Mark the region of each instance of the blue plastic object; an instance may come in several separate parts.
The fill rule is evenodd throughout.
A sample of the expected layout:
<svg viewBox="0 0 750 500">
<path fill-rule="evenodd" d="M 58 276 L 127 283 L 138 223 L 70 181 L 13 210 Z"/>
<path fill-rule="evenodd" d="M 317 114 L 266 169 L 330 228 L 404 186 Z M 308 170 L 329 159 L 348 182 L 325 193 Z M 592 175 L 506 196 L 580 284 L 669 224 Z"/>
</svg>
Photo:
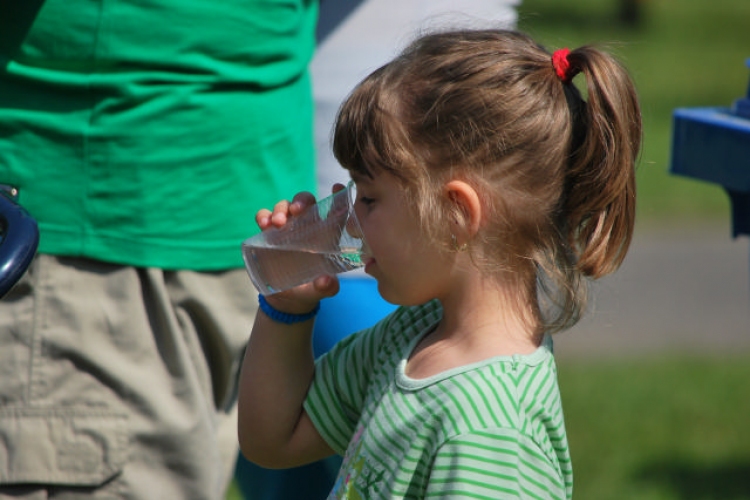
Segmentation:
<svg viewBox="0 0 750 500">
<path fill-rule="evenodd" d="M 30 264 L 36 252 L 39 241 L 39 231 L 35 219 L 22 207 L 14 201 L 11 195 L 4 190 L 0 188 L 0 297 L 2 297 L 11 289 L 24 273 Z"/>
<path fill-rule="evenodd" d="M 721 107 L 695 108 L 677 108 L 673 114 L 674 125 L 673 130 L 672 158 L 670 170 L 674 173 L 719 184 L 727 191 L 732 204 L 733 236 L 750 235 L 750 85 L 746 97 L 736 100 L 731 108 Z M 745 62 L 750 68 L 750 58 Z"/>
<path fill-rule="evenodd" d="M 321 308 L 315 323 L 313 337 L 313 347 L 316 358 L 326 352 L 341 339 L 355 332 L 371 326 L 381 319 L 395 310 L 397 306 L 386 302 L 378 293 L 376 280 L 367 276 L 357 276 L 345 275 L 340 277 L 340 292 L 334 296 L 321 301 Z"/>
</svg>

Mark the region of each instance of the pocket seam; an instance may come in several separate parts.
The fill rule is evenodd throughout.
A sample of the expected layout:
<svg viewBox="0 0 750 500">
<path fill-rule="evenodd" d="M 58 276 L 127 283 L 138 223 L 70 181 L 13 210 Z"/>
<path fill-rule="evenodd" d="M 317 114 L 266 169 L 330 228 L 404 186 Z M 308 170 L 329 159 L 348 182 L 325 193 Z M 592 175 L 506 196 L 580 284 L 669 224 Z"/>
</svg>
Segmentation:
<svg viewBox="0 0 750 500">
<path fill-rule="evenodd" d="M 38 483 L 62 485 L 94 486 L 102 484 L 121 472 L 127 458 L 128 436 L 126 428 L 127 416 L 103 409 L 68 408 L 17 407 L 0 409 L 0 484 Z"/>
</svg>

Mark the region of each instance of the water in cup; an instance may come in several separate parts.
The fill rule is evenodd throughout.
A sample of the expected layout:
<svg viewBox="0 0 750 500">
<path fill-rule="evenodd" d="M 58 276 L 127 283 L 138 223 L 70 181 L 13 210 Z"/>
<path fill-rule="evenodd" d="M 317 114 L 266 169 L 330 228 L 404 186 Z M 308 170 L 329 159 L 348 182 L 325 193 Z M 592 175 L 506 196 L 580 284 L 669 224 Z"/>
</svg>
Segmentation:
<svg viewBox="0 0 750 500">
<path fill-rule="evenodd" d="M 355 269 L 363 266 L 361 255 L 363 242 L 362 233 L 354 212 L 354 203 L 356 199 L 356 187 L 350 182 L 347 187 L 307 208 L 303 213 L 290 218 L 286 225 L 280 228 L 270 228 L 244 241 L 242 245 L 242 251 L 247 270 L 254 285 L 264 295 L 276 293 L 311 281 L 323 274 L 333 275 Z"/>
</svg>

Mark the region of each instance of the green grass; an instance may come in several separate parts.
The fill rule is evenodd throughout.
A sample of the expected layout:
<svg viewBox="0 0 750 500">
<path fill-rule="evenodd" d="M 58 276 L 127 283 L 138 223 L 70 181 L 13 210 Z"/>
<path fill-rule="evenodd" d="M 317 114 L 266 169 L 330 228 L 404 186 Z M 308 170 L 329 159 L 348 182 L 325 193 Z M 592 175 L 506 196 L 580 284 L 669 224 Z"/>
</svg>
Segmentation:
<svg viewBox="0 0 750 500">
<path fill-rule="evenodd" d="M 750 30 L 746 21 L 750 18 L 750 3 L 746 0 L 641 0 L 642 23 L 634 27 L 618 22 L 618 0 L 523 0 L 520 10 L 520 28 L 532 34 L 550 49 L 566 46 L 573 48 L 586 43 L 606 44 L 630 70 L 639 91 L 644 121 L 644 146 L 638 172 L 638 215 L 640 220 L 651 221 L 663 219 L 729 216 L 729 202 L 722 189 L 716 185 L 669 174 L 672 111 L 677 107 L 730 106 L 734 100 L 746 94 L 750 75 L 744 61 L 750 57 Z"/>
<path fill-rule="evenodd" d="M 750 499 L 750 382 L 750 354 L 727 358 L 667 358 L 608 362 L 584 361 L 560 361 L 560 382 L 574 469 L 574 497 L 578 500 L 705 500 L 714 499 L 729 500 Z"/>
<path fill-rule="evenodd" d="M 252 500 L 250 499 L 244 499 L 236 483 L 233 481 L 227 494 L 224 500 Z"/>
</svg>

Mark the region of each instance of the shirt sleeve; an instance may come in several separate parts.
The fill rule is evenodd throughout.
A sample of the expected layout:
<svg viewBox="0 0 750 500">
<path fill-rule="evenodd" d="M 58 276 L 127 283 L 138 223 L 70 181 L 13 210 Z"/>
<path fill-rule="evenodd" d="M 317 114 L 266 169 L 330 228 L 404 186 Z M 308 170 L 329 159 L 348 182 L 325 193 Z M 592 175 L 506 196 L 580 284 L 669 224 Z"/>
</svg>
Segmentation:
<svg viewBox="0 0 750 500">
<path fill-rule="evenodd" d="M 561 473 L 533 440 L 512 429 L 489 429 L 455 437 L 443 445 L 437 453 L 431 470 L 425 498 L 434 499 L 457 499 L 464 498 L 481 499 L 516 498 L 545 500 L 570 498 L 572 491 L 568 491 Z"/>
<path fill-rule="evenodd" d="M 304 403 L 305 410 L 320 434 L 334 451 L 343 455 L 354 432 L 362 410 L 382 336 L 388 329 L 390 315 L 372 327 L 353 334 L 341 340 L 329 351 L 320 357 L 316 362 L 315 375 Z"/>
</svg>

